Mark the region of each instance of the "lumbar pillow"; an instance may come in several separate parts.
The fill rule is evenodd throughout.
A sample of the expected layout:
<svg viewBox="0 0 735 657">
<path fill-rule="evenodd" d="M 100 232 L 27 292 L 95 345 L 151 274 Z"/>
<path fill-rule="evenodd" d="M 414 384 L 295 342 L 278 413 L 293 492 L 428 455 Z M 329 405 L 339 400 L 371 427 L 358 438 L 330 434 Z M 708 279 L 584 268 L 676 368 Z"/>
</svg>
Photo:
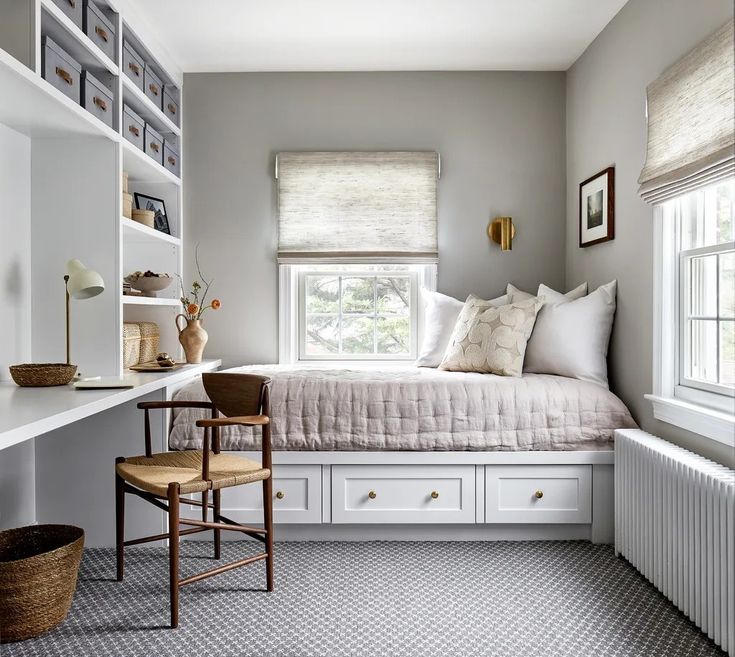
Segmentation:
<svg viewBox="0 0 735 657">
<path fill-rule="evenodd" d="M 528 342 L 524 367 L 525 372 L 554 374 L 594 382 L 607 387 L 607 353 L 616 306 L 616 281 L 612 281 L 584 297 L 574 300 L 568 300 L 558 293 L 547 288 L 553 295 L 545 292 L 547 300 L 539 313 L 533 332 Z"/>
<path fill-rule="evenodd" d="M 521 376 L 527 342 L 532 330 L 541 303 L 534 298 L 498 307 L 471 295 L 467 300 L 458 319 L 450 342 L 439 369 L 453 371 L 491 373 L 509 376 Z"/>
<path fill-rule="evenodd" d="M 584 282 L 564 295 L 543 284 L 540 283 L 536 296 L 545 303 L 566 300 L 572 300 L 580 298 L 587 295 L 588 285 Z M 514 303 L 512 302 L 533 298 L 532 294 L 521 290 L 509 283 L 507 289 L 508 303 Z"/>
<path fill-rule="evenodd" d="M 465 304 L 461 301 L 446 295 L 421 288 L 421 294 L 424 304 L 424 325 L 421 348 L 415 365 L 426 367 L 437 367 L 441 362 L 450 341 L 457 320 Z M 507 297 L 503 296 L 487 302 L 494 305 L 505 305 Z"/>
</svg>

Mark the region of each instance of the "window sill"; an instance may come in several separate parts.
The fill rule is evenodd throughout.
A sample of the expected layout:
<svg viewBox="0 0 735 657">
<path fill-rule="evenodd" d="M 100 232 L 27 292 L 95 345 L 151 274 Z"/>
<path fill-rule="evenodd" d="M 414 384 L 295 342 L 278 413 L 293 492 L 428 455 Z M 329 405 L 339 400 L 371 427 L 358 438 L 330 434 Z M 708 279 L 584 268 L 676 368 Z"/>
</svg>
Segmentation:
<svg viewBox="0 0 735 657">
<path fill-rule="evenodd" d="M 685 429 L 731 447 L 735 446 L 735 416 L 681 400 L 649 394 L 644 397 L 653 403 L 654 418 Z"/>
</svg>

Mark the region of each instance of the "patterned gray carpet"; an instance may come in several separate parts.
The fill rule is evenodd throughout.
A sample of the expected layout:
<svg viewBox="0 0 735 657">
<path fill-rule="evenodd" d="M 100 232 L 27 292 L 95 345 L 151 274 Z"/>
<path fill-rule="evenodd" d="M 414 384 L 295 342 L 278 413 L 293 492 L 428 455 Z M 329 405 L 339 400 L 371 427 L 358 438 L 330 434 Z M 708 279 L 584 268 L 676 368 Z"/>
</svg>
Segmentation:
<svg viewBox="0 0 735 657">
<path fill-rule="evenodd" d="M 163 548 L 129 548 L 125 583 L 113 582 L 114 558 L 112 550 L 86 550 L 72 612 L 64 624 L 46 636 L 28 642 L 0 645 L 1 657 L 29 656 L 98 657 L 262 656 L 267 657 L 474 657 L 702 656 L 724 654 L 609 547 L 580 542 L 405 543 L 375 542 L 367 543 L 286 543 L 277 545 L 276 592 L 266 594 L 263 562 L 182 588 L 181 628 L 168 630 L 167 555 Z M 212 567 L 210 544 L 189 542 L 182 545 L 182 577 Z M 234 560 L 255 544 L 226 543 L 222 558 Z"/>
</svg>

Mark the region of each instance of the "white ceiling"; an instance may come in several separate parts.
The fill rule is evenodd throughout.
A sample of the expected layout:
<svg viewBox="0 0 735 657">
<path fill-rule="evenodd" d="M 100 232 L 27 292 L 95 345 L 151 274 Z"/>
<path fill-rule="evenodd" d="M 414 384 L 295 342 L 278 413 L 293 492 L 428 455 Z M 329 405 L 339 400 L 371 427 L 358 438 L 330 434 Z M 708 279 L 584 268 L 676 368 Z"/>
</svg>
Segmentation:
<svg viewBox="0 0 735 657">
<path fill-rule="evenodd" d="M 173 59 L 185 72 L 206 71 L 322 71 L 391 70 L 566 70 L 624 5 L 625 0 L 194 0 L 128 0 L 145 17 Z"/>
</svg>

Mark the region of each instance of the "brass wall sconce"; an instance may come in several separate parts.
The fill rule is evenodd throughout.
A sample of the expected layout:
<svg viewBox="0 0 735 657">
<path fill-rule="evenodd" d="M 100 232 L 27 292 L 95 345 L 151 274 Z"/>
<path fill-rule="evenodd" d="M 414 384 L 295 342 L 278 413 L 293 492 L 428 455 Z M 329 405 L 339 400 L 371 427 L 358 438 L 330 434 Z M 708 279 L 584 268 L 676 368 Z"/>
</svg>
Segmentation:
<svg viewBox="0 0 735 657">
<path fill-rule="evenodd" d="M 503 251 L 507 251 L 512 250 L 512 242 L 516 235 L 516 230 L 511 217 L 497 217 L 489 222 L 487 229 L 487 234 L 489 238 L 500 245 Z"/>
</svg>

